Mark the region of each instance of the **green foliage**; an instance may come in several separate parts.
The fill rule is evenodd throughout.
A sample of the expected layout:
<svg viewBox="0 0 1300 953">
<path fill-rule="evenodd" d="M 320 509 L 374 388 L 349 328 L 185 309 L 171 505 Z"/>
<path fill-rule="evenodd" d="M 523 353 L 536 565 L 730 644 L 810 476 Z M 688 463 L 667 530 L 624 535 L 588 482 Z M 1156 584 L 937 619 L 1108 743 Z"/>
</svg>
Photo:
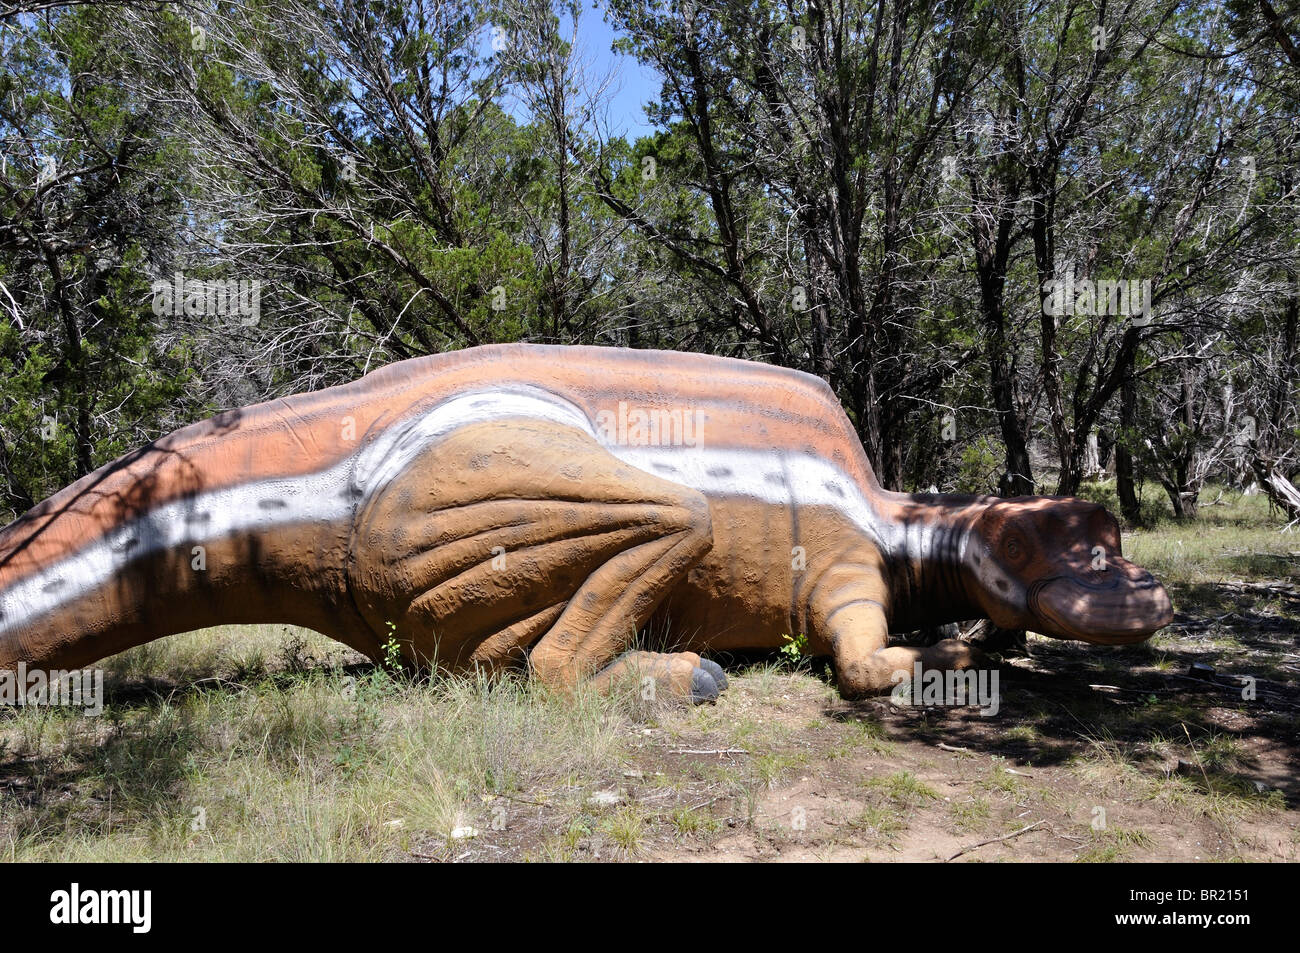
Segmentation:
<svg viewBox="0 0 1300 953">
<path fill-rule="evenodd" d="M 982 494 L 996 491 L 998 476 L 1001 472 L 1002 460 L 1000 447 L 992 436 L 982 433 L 962 447 L 955 488 L 956 492 Z"/>
<path fill-rule="evenodd" d="M 405 666 L 401 645 L 397 637 L 395 622 L 388 621 L 387 625 L 388 637 L 381 647 L 382 651 L 381 662 L 384 670 L 391 674 L 402 671 Z"/>
<path fill-rule="evenodd" d="M 104 11 L 80 7 L 30 22 L 29 28 L 0 36 L 7 68 L 0 76 L 0 97 L 12 106 L 0 119 L 0 143 L 10 159 L 0 173 L 5 188 L 0 201 L 0 276 L 6 307 L 0 310 L 0 510 L 20 511 L 64 484 L 150 439 L 194 403 L 188 390 L 191 375 L 184 341 L 174 334 L 164 337 L 150 306 L 150 271 L 173 238 L 184 191 L 183 146 L 163 134 L 147 107 L 121 83 L 122 54 L 105 32 Z"/>
<path fill-rule="evenodd" d="M 1080 486 L 1077 497 L 1102 505 L 1117 519 L 1121 518 L 1121 508 L 1115 482 L 1111 480 L 1103 481 L 1084 481 Z M 1140 526 L 1151 526 L 1170 517 L 1170 510 L 1162 498 L 1143 495 L 1140 491 L 1139 496 Z"/>
<path fill-rule="evenodd" d="M 0 35 L 0 154 L 0 509 L 14 514 L 90 469 L 209 410 L 347 380 L 388 361 L 480 344 L 520 340 L 683 349 L 763 360 L 812 372 L 830 383 L 887 486 L 990 493 L 1013 462 L 1003 436 L 1017 433 L 1072 493 L 1089 433 L 1120 434 L 1142 481 L 1190 507 L 1207 479 L 1243 480 L 1243 454 L 1224 451 L 1249 412 L 1273 458 L 1294 459 L 1297 242 L 1292 117 L 1300 97 L 1275 36 L 1254 6 L 1144 0 L 1106 17 L 1107 44 L 1096 46 L 1093 22 L 1057 0 L 1028 11 L 848 3 L 833 19 L 770 2 L 710 4 L 692 12 L 607 0 L 600 11 L 549 0 L 342 4 L 257 0 L 213 9 L 82 5 L 8 18 Z M 654 130 L 632 142 L 597 128 L 607 97 L 584 71 L 577 37 L 595 14 L 615 26 L 615 45 L 664 79 L 645 105 Z M 197 278 L 259 277 L 266 285 L 260 324 L 246 329 L 150 310 L 150 283 L 179 271 Z M 1042 281 L 1063 268 L 1083 279 L 1152 279 L 1160 318 L 1150 326 L 1080 307 L 1044 322 Z M 952 407 L 958 437 L 941 438 L 937 415 Z M 1137 392 L 1123 415 L 1115 397 L 1126 378 Z M 46 158 L 68 175 L 40 181 Z M 1048 491 L 1050 473 L 1027 474 Z M 484 42 L 500 24 L 505 44 Z M 1253 36 L 1235 57 L 1220 52 Z"/>
<path fill-rule="evenodd" d="M 796 635 L 784 634 L 782 638 L 784 643 L 777 651 L 788 666 L 794 668 L 799 666 L 805 662 L 809 654 L 809 645 L 807 635 L 802 632 Z"/>
<path fill-rule="evenodd" d="M 1078 496 L 1083 499 L 1102 505 L 1111 513 L 1118 516 L 1120 512 L 1120 505 L 1118 495 L 1114 483 L 1110 481 L 1101 482 L 1097 481 L 1084 481 L 1080 486 Z"/>
</svg>

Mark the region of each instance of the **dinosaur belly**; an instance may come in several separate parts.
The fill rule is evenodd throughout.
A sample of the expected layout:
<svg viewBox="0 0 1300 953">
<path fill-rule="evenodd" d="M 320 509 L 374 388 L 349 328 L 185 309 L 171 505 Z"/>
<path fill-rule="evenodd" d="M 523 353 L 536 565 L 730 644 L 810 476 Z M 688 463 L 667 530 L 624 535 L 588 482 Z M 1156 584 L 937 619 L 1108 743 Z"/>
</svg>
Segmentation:
<svg viewBox="0 0 1300 953">
<path fill-rule="evenodd" d="M 806 635 L 808 649 L 815 655 L 830 654 L 832 649 L 813 612 L 814 599 L 820 600 L 822 617 L 841 604 L 868 598 L 882 604 L 889 602 L 883 583 L 884 560 L 873 538 L 862 532 L 852 516 L 833 506 L 784 506 L 756 500 L 731 497 L 710 500 L 714 538 L 714 548 L 673 591 L 658 613 L 655 630 L 675 637 L 677 646 L 704 653 L 713 650 L 769 650 L 787 645 L 785 636 Z"/>
<path fill-rule="evenodd" d="M 791 607 L 796 558 L 792 556 L 792 517 L 789 508 L 751 499 L 731 497 L 709 500 L 714 539 L 712 549 L 666 599 L 651 630 L 665 633 L 669 641 L 695 651 L 769 649 L 783 644 L 782 635 L 792 632 Z"/>
</svg>

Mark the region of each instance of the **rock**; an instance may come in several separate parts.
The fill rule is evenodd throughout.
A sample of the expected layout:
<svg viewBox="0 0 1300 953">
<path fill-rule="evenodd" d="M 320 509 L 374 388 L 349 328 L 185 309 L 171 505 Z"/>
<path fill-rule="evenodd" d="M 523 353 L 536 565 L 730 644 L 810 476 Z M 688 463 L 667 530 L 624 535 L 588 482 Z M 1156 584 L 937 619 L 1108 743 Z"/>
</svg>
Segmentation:
<svg viewBox="0 0 1300 953">
<path fill-rule="evenodd" d="M 460 840 L 477 838 L 479 835 L 479 831 L 471 826 L 464 826 L 453 829 L 450 836 L 452 840 Z"/>
<path fill-rule="evenodd" d="M 1187 672 L 1189 677 L 1207 681 L 1215 681 L 1217 673 L 1213 666 L 1203 663 L 1198 662 L 1191 664 Z"/>
</svg>

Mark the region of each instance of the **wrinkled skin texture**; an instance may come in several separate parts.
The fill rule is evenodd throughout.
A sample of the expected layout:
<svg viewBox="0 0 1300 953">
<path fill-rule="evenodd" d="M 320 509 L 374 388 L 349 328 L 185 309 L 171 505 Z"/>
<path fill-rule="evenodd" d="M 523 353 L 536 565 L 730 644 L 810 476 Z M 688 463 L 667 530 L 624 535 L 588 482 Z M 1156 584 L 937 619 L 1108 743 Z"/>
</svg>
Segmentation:
<svg viewBox="0 0 1300 953">
<path fill-rule="evenodd" d="M 0 666 L 76 667 L 161 636 L 222 623 L 283 622 L 308 626 L 382 660 L 393 637 L 406 664 L 450 670 L 526 668 L 545 682 L 567 689 L 588 678 L 602 688 L 625 682 L 697 701 L 715 699 L 727 680 L 709 652 L 778 649 L 790 633 L 805 633 L 814 652 L 832 657 L 845 696 L 885 691 L 914 667 L 960 669 L 982 664 L 968 644 L 951 639 L 927 648 L 889 646 L 888 633 L 987 615 L 999 625 L 1105 644 L 1139 641 L 1171 620 L 1165 589 L 1121 556 L 1118 526 L 1102 508 L 1078 500 L 899 494 L 880 489 L 851 426 L 827 385 L 813 377 L 765 365 L 695 354 L 502 344 L 402 362 L 344 386 L 233 411 L 178 431 L 83 478 L 0 532 Z M 648 625 L 666 652 L 636 650 L 636 634 Z"/>
</svg>

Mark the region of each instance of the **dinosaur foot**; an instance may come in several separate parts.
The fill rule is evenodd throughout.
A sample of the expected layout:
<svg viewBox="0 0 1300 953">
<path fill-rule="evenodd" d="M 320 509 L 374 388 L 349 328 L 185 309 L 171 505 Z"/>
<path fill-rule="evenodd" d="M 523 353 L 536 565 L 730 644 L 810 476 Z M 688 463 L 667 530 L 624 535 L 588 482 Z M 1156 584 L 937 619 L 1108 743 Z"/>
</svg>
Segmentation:
<svg viewBox="0 0 1300 953">
<path fill-rule="evenodd" d="M 643 651 L 631 651 L 622 655 L 596 677 L 597 683 L 609 687 L 616 683 L 632 682 L 642 693 L 643 697 L 657 697 L 661 694 L 696 704 L 714 702 L 728 686 L 728 679 L 720 665 L 691 652 L 663 653 Z"/>
<path fill-rule="evenodd" d="M 715 700 L 718 695 L 729 687 L 729 682 L 725 673 L 720 665 L 708 659 L 701 658 L 698 671 L 702 671 L 707 677 L 711 677 L 716 691 L 708 700 Z"/>
<path fill-rule="evenodd" d="M 892 693 L 900 684 L 911 684 L 918 664 L 922 672 L 957 672 L 973 669 L 991 669 L 996 667 L 990 658 L 974 646 L 957 639 L 944 639 L 927 648 L 892 646 L 882 649 L 865 659 L 837 666 L 837 680 L 841 695 L 847 700 L 858 700 L 869 696 Z"/>
</svg>

